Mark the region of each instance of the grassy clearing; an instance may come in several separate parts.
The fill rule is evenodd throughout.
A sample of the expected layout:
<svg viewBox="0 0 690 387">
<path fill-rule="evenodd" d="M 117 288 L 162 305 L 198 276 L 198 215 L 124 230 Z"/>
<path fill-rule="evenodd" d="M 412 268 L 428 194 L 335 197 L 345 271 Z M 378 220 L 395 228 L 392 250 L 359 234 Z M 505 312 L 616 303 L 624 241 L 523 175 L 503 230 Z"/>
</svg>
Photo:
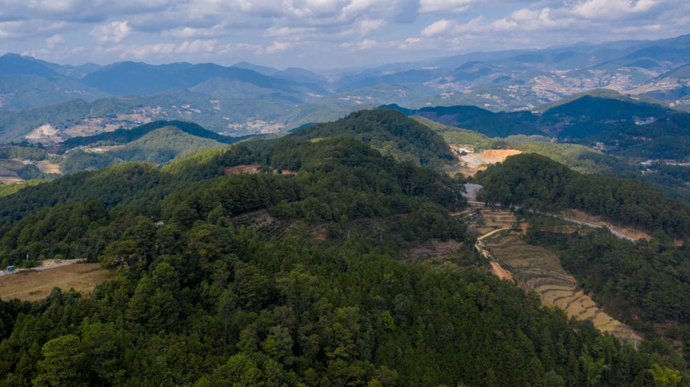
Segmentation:
<svg viewBox="0 0 690 387">
<path fill-rule="evenodd" d="M 29 271 L 3 277 L 0 277 L 0 298 L 4 300 L 15 299 L 26 301 L 37 301 L 46 298 L 52 291 L 56 287 L 66 291 L 72 288 L 81 293 L 88 294 L 99 284 L 113 277 L 114 273 L 109 270 L 102 269 L 98 263 L 86 263 L 70 265 L 41 271 Z"/>
</svg>

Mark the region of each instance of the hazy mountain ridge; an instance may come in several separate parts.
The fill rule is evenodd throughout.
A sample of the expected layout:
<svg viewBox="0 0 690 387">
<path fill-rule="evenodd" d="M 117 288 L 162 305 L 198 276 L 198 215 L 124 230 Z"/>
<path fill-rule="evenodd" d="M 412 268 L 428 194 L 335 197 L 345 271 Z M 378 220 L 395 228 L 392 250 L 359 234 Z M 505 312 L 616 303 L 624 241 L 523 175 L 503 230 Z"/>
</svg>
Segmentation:
<svg viewBox="0 0 690 387">
<path fill-rule="evenodd" d="M 20 141 L 28 136 L 50 141 L 122 127 L 133 127 L 150 121 L 172 119 L 195 121 L 214 131 L 238 135 L 282 132 L 310 122 L 331 121 L 359 109 L 386 104 L 395 104 L 412 107 L 473 105 L 491 111 L 533 110 L 576 94 L 606 88 L 623 93 L 659 99 L 676 108 L 683 109 L 690 105 L 688 80 L 681 75 L 690 51 L 690 38 L 683 36 L 677 38 L 646 42 L 634 41 L 614 42 L 595 45 L 586 43 L 545 49 L 463 54 L 458 56 L 418 62 L 392 64 L 356 72 L 331 73 L 327 76 L 299 68 L 278 69 L 246 63 L 226 67 L 213 64 L 174 63 L 166 65 L 124 62 L 107 65 L 63 66 L 16 55 L 5 55 L 0 61 L 0 118 L 0 141 Z M 57 110 L 70 110 L 74 97 L 94 103 L 91 107 L 67 118 L 54 117 L 50 112 L 57 109 L 43 104 L 66 103 Z M 46 137 L 31 132 L 46 125 L 56 129 L 57 134 Z M 14 112 L 8 116 L 3 110 L 25 109 L 33 106 L 39 110 Z M 17 82 L 22 77 L 31 77 L 31 82 Z M 13 64 L 22 63 L 21 71 Z M 118 97 L 103 98 L 114 94 Z"/>
</svg>

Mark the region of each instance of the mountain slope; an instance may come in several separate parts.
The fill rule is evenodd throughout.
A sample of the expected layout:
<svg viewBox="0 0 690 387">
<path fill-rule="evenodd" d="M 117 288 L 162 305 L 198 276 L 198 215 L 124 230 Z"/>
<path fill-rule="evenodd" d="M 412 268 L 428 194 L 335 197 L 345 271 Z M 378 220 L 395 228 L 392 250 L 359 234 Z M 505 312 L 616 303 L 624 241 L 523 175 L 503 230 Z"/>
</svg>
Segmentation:
<svg viewBox="0 0 690 387">
<path fill-rule="evenodd" d="M 529 135 L 539 135 L 544 134 L 536 125 L 537 117 L 528 112 L 506 113 L 495 113 L 479 108 L 473 106 L 431 107 L 426 107 L 418 110 L 404 109 L 396 105 L 381 106 L 383 107 L 398 110 L 407 115 L 415 116 L 419 116 L 448 125 L 471 130 L 492 137 L 506 137 L 512 135 L 522 134 Z"/>
<path fill-rule="evenodd" d="M 193 136 L 212 140 L 219 143 L 230 144 L 241 140 L 241 138 L 224 136 L 207 130 L 199 125 L 193 123 L 178 121 L 158 121 L 143 125 L 131 129 L 121 129 L 92 136 L 78 137 L 69 139 L 60 144 L 62 148 L 67 149 L 75 147 L 88 145 L 101 142 L 109 144 L 118 144 L 129 143 L 138 139 L 156 130 L 167 127 L 174 127 L 185 133 Z"/>
<path fill-rule="evenodd" d="M 135 140 L 113 150 L 107 153 L 125 161 L 139 161 L 148 162 L 156 164 L 164 164 L 176 158 L 182 158 L 187 157 L 204 150 L 227 146 L 223 143 L 191 134 L 187 131 L 181 129 L 179 125 L 173 125 L 154 130 Z"/>
<path fill-rule="evenodd" d="M 604 216 L 612 221 L 644 228 L 649 232 L 662 231 L 679 238 L 684 238 L 690 235 L 690 207 L 684 203 L 669 198 L 658 190 L 640 182 L 596 175 L 583 175 L 543 156 L 532 154 L 524 154 L 508 158 L 504 163 L 492 166 L 477 175 L 477 181 L 486 187 L 481 191 L 482 201 L 509 206 L 519 204 L 526 208 L 554 210 L 577 209 L 596 215 Z"/>
<path fill-rule="evenodd" d="M 237 67 L 225 67 L 210 63 L 193 65 L 186 63 L 181 63 L 166 65 L 149 65 L 144 63 L 124 62 L 103 68 L 89 74 L 83 78 L 83 82 L 88 85 L 112 94 L 121 95 L 133 95 L 152 94 L 174 88 L 187 88 L 192 87 L 214 78 L 239 81 L 259 87 L 282 90 L 293 90 L 301 87 L 299 84 L 284 80 L 264 75 L 254 71 Z M 303 87 L 308 89 L 313 86 L 307 85 Z"/>
<path fill-rule="evenodd" d="M 292 139 L 306 139 L 317 140 L 324 137 L 343 136 L 352 136 L 377 149 L 386 155 L 390 155 L 398 160 L 408 160 L 420 165 L 438 165 L 453 158 L 447 145 L 440 136 L 427 127 L 406 117 L 401 113 L 388 109 L 374 109 L 354 113 L 336 122 L 321 124 L 316 124 L 290 134 L 285 138 Z"/>
<path fill-rule="evenodd" d="M 286 138 L 212 152 L 214 157 L 196 157 L 189 169 L 173 171 L 140 164 L 128 164 L 66 177 L 0 199 L 0 250 L 4 265 L 38 261 L 43 256 L 83 257 L 118 269 L 114 279 L 98 286 L 89 297 L 56 290 L 48 299 L 32 304 L 1 301 L 0 344 L 4 383 L 25 387 L 48 379 L 62 385 L 95 385 L 160 384 L 163 379 L 170 385 L 328 385 L 389 386 L 487 385 L 511 387 L 565 384 L 565 380 L 587 383 L 579 366 L 604 386 L 634 386 L 652 370 L 674 372 L 673 360 L 620 344 L 556 310 L 541 307 L 537 298 L 488 274 L 471 250 L 474 241 L 460 220 L 449 215 L 465 206 L 458 183 L 429 170 L 393 161 L 354 138 L 338 137 L 317 140 Z M 452 240 L 455 246 L 447 258 L 426 264 L 404 263 L 410 245 Z M 261 163 L 267 171 L 290 166 L 299 173 L 294 177 L 269 173 L 223 176 L 225 168 L 249 162 Z M 616 373 L 603 371 L 634 360 L 637 367 L 615 367 Z M 258 214 L 266 220 L 255 225 L 250 220 Z M 157 366 L 145 361 L 155 356 Z M 188 366 L 178 367 L 182 358 Z"/>
<path fill-rule="evenodd" d="M 0 57 L 0 110 L 20 110 L 66 102 L 76 98 L 90 101 L 107 96 L 108 94 L 85 85 L 75 79 L 60 74 L 44 62 L 35 59 L 14 54 L 7 54 Z"/>
</svg>

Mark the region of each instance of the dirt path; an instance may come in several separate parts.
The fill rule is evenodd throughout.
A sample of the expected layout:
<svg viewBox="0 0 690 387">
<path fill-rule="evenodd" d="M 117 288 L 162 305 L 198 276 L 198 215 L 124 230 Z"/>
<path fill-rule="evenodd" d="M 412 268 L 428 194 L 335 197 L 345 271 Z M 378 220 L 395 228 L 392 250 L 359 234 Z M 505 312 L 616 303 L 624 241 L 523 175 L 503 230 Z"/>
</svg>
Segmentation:
<svg viewBox="0 0 690 387">
<path fill-rule="evenodd" d="M 75 259 L 73 260 L 47 260 L 43 261 L 41 266 L 39 266 L 32 268 L 19 268 L 14 271 L 10 272 L 4 271 L 0 271 L 0 277 L 12 275 L 21 273 L 29 271 L 41 271 L 53 269 L 76 264 L 84 261 L 79 259 Z"/>
<path fill-rule="evenodd" d="M 508 271 L 503 268 L 494 258 L 489 250 L 487 250 L 482 240 L 500 232 L 509 230 L 509 228 L 501 228 L 489 232 L 486 234 L 478 238 L 476 243 L 474 247 L 485 259 L 489 260 L 490 265 L 492 274 L 493 274 L 500 278 L 500 279 L 515 283 L 513 275 Z"/>
<path fill-rule="evenodd" d="M 620 239 L 628 240 L 632 242 L 636 242 L 640 239 L 648 240 L 652 237 L 650 235 L 642 231 L 628 227 L 615 226 L 597 217 L 586 214 L 580 211 L 571 210 L 566 214 L 558 214 L 531 210 L 529 211 L 537 214 L 557 218 L 572 223 L 592 228 L 606 228 L 615 236 Z"/>
</svg>

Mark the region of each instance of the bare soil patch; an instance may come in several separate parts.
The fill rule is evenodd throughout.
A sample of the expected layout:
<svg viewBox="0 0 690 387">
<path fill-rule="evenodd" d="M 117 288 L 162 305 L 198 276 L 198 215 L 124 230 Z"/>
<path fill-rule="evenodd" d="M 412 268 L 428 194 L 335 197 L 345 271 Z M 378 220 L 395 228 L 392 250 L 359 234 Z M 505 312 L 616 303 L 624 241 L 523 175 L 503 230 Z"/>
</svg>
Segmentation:
<svg viewBox="0 0 690 387">
<path fill-rule="evenodd" d="M 240 165 L 228 167 L 224 168 L 224 173 L 227 177 L 229 175 L 242 174 L 257 174 L 262 173 L 261 165 L 257 164 L 251 164 L 247 165 Z M 275 170 L 266 172 L 269 173 L 286 175 L 290 175 L 292 176 L 297 175 L 297 171 L 285 170 Z"/>
<path fill-rule="evenodd" d="M 18 299 L 25 301 L 37 301 L 46 298 L 52 291 L 56 287 L 65 291 L 72 289 L 84 294 L 88 294 L 99 284 L 113 277 L 114 273 L 110 270 L 102 269 L 98 263 L 86 263 L 82 264 L 73 264 L 40 271 L 26 271 L 6 276 L 0 278 L 0 296 L 3 300 Z"/>
<path fill-rule="evenodd" d="M 458 165 L 447 172 L 452 175 L 459 173 L 467 177 L 472 176 L 478 172 L 485 170 L 488 166 L 505 161 L 508 157 L 520 154 L 523 152 L 516 149 L 490 149 L 478 152 L 475 152 L 472 146 L 468 145 L 456 145 L 451 148 L 458 160 Z"/>
</svg>

